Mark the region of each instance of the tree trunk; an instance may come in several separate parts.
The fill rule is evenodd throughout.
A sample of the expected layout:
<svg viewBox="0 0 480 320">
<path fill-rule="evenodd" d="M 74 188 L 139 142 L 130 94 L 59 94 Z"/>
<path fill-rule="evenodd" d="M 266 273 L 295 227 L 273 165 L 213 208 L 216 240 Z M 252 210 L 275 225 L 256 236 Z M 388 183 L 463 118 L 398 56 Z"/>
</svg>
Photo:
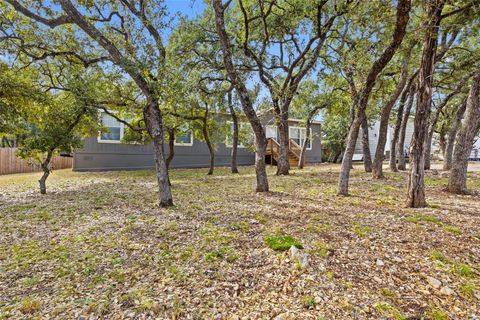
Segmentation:
<svg viewBox="0 0 480 320">
<path fill-rule="evenodd" d="M 173 201 L 170 184 L 169 183 L 169 178 L 167 165 L 165 159 L 163 125 L 163 121 L 157 101 L 150 97 L 148 100 L 147 105 L 144 109 L 143 112 L 147 130 L 153 141 L 154 158 L 155 162 L 157 179 L 160 195 L 160 199 L 159 203 L 160 207 L 166 207 L 173 206 Z"/>
<path fill-rule="evenodd" d="M 426 34 L 422 51 L 422 56 L 418 78 L 417 101 L 416 109 L 415 124 L 411 145 L 410 162 L 410 173 L 408 185 L 408 195 L 407 206 L 417 208 L 426 206 L 424 178 L 425 160 L 425 153 L 424 153 L 431 107 L 434 63 L 437 46 L 437 38 L 441 19 L 441 15 L 445 0 L 429 0 L 426 6 L 427 15 L 428 19 L 425 23 Z"/>
<path fill-rule="evenodd" d="M 362 130 L 362 140 L 363 156 L 364 168 L 366 172 L 372 172 L 372 162 L 370 149 L 369 140 L 369 130 L 368 123 L 366 118 L 365 116 L 361 126 Z"/>
<path fill-rule="evenodd" d="M 450 170 L 452 166 L 453 152 L 455 143 L 455 139 L 457 135 L 458 130 L 461 125 L 463 116 L 466 110 L 467 102 L 468 101 L 464 101 L 459 107 L 455 115 L 454 121 L 453 121 L 450 129 L 448 133 L 448 137 L 445 148 L 444 157 L 443 170 Z"/>
<path fill-rule="evenodd" d="M 232 119 L 233 129 L 232 145 L 231 158 L 231 173 L 235 174 L 239 173 L 237 163 L 237 155 L 239 135 L 239 129 L 238 118 L 236 112 L 235 112 L 232 100 L 232 92 L 230 89 L 227 94 L 227 101 L 229 109 L 230 114 Z"/>
<path fill-rule="evenodd" d="M 401 44 L 406 32 L 406 27 L 408 23 L 411 4 L 410 0 L 399 0 L 397 4 L 396 21 L 395 29 L 393 33 L 392 40 L 380 57 L 375 61 L 370 70 L 365 81 L 364 88 L 359 94 L 358 99 L 357 110 L 355 113 L 355 118 L 349 130 L 345 153 L 344 154 L 341 169 L 339 176 L 338 189 L 337 193 L 340 195 L 348 195 L 349 174 L 352 166 L 352 160 L 356 142 L 358 137 L 358 131 L 365 116 L 365 110 L 368 103 L 369 97 L 378 76 L 392 58 L 398 48 Z"/>
<path fill-rule="evenodd" d="M 468 77 L 463 79 L 454 91 L 447 95 L 443 101 L 439 105 L 433 117 L 432 117 L 428 134 L 426 143 L 425 156 L 425 170 L 430 170 L 431 166 L 431 149 L 433 138 L 440 115 L 443 109 L 452 98 L 460 92 L 463 87 L 465 82 Z"/>
<path fill-rule="evenodd" d="M 397 163 L 397 151 L 396 149 L 400 134 L 402 123 L 403 116 L 405 108 L 405 105 L 409 96 L 409 92 L 415 77 L 414 74 L 410 79 L 408 85 L 404 90 L 401 96 L 397 114 L 396 122 L 394 130 L 394 134 L 391 142 L 390 159 L 390 169 L 394 172 L 398 172 Z"/>
<path fill-rule="evenodd" d="M 341 149 L 340 151 L 339 149 L 335 154 L 333 158 L 333 162 L 332 160 L 333 163 L 338 163 L 338 161 L 342 153 Z"/>
<path fill-rule="evenodd" d="M 289 130 L 288 117 L 288 113 L 282 113 L 278 118 L 279 144 L 279 156 L 277 162 L 277 170 L 276 175 L 289 175 L 289 164 L 288 160 L 289 148 Z"/>
<path fill-rule="evenodd" d="M 402 92 L 406 84 L 408 75 L 408 69 L 409 53 L 403 63 L 402 71 L 399 82 L 395 90 L 389 98 L 385 105 L 382 109 L 380 120 L 379 130 L 378 135 L 378 139 L 373 166 L 373 177 L 377 179 L 384 178 L 383 171 L 383 162 L 385 158 L 385 148 L 387 139 L 388 131 L 388 127 L 390 115 L 393 108 L 398 98 Z"/>
<path fill-rule="evenodd" d="M 257 115 L 245 84 L 239 75 L 233 63 L 230 40 L 225 30 L 224 11 L 225 9 L 221 0 L 212 0 L 212 4 L 215 14 L 215 24 L 217 33 L 219 36 L 219 41 L 222 49 L 224 65 L 232 84 L 237 92 L 242 105 L 243 110 L 251 125 L 255 136 L 255 146 L 256 150 L 255 159 L 256 178 L 257 182 L 256 189 L 257 192 L 268 192 L 269 188 L 265 162 L 266 136 L 260 120 Z"/>
<path fill-rule="evenodd" d="M 405 147 L 406 132 L 408 124 L 410 117 L 411 109 L 412 109 L 416 93 L 416 85 L 414 84 L 410 87 L 409 98 L 405 112 L 402 119 L 399 135 L 398 141 L 396 147 L 396 157 L 398 160 L 398 164 L 397 166 L 398 170 L 406 170 Z"/>
<path fill-rule="evenodd" d="M 54 149 L 50 149 L 47 153 L 45 160 L 41 163 L 41 167 L 43 171 L 43 174 L 39 181 L 40 193 L 42 194 L 46 194 L 46 181 L 51 171 L 51 162 L 53 155 L 53 153 Z"/>
<path fill-rule="evenodd" d="M 311 139 L 310 135 L 311 123 L 311 119 L 308 119 L 307 123 L 306 124 L 306 134 L 304 142 L 302 146 L 300 156 L 298 165 L 298 169 L 303 169 L 306 161 L 306 157 L 307 149 L 309 142 Z"/>
<path fill-rule="evenodd" d="M 448 191 L 452 193 L 461 194 L 467 193 L 467 175 L 468 161 L 473 145 L 475 138 L 479 131 L 480 125 L 480 69 L 478 69 L 471 86 L 466 107 L 464 123 L 458 133 L 455 146 L 451 171 L 448 184 Z"/>
<path fill-rule="evenodd" d="M 170 164 L 173 159 L 175 154 L 174 150 L 175 134 L 175 129 L 173 128 L 167 128 L 168 138 L 169 155 L 168 156 L 166 159 L 166 163 L 167 169 L 168 171 L 170 168 Z M 171 187 L 171 182 L 168 176 L 168 182 Z"/>
<path fill-rule="evenodd" d="M 214 171 L 214 162 L 215 160 L 214 149 L 209 136 L 208 129 L 208 105 L 206 105 L 205 112 L 204 116 L 202 120 L 202 132 L 203 136 L 208 148 L 210 157 L 210 161 L 209 170 L 207 174 L 208 175 L 212 175 Z"/>
</svg>

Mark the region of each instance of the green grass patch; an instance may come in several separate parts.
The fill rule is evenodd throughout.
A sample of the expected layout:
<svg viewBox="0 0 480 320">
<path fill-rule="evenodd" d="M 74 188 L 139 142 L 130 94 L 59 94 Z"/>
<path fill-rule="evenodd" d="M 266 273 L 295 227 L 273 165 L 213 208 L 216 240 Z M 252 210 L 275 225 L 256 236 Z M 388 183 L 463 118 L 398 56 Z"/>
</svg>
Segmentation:
<svg viewBox="0 0 480 320">
<path fill-rule="evenodd" d="M 366 237 L 368 233 L 370 233 L 372 230 L 372 228 L 368 226 L 355 225 L 354 230 L 353 230 L 356 235 L 362 238 Z"/>
<path fill-rule="evenodd" d="M 414 223 L 422 222 L 426 222 L 435 224 L 440 225 L 441 223 L 440 219 L 437 218 L 433 216 L 426 214 L 416 213 L 406 218 L 407 221 Z"/>
<path fill-rule="evenodd" d="M 388 303 L 384 302 L 380 302 L 375 304 L 375 308 L 380 312 L 389 314 L 389 315 L 391 319 L 400 320 L 405 320 L 407 319 L 399 310 L 392 306 Z"/>
<path fill-rule="evenodd" d="M 462 234 L 462 232 L 461 228 L 457 227 L 458 226 L 449 225 L 445 225 L 444 228 L 445 231 L 458 235 Z"/>
<path fill-rule="evenodd" d="M 425 315 L 429 318 L 427 319 L 438 320 L 447 320 L 449 319 L 448 314 L 441 310 L 437 308 L 433 308 L 433 307 L 426 310 Z"/>
<path fill-rule="evenodd" d="M 276 251 L 284 251 L 289 250 L 291 246 L 294 246 L 300 249 L 303 249 L 303 245 L 296 239 L 293 237 L 289 235 L 270 235 L 265 238 L 268 247 Z"/>
</svg>

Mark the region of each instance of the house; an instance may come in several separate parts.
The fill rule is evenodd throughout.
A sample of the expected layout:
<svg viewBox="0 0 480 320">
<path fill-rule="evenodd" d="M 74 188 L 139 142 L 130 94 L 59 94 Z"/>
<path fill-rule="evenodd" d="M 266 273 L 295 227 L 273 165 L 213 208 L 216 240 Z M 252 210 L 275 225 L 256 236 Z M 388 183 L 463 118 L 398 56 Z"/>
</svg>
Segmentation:
<svg viewBox="0 0 480 320">
<path fill-rule="evenodd" d="M 154 160 L 152 144 L 125 143 L 123 139 L 125 128 L 123 124 L 107 114 L 101 113 L 102 123 L 109 130 L 91 138 L 85 139 L 83 148 L 75 151 L 73 162 L 73 171 L 129 170 L 154 168 Z M 170 166 L 174 168 L 193 168 L 208 167 L 210 157 L 206 143 L 195 138 L 191 130 L 186 128 L 182 134 L 177 136 L 175 142 L 175 155 Z M 298 163 L 298 146 L 302 146 L 307 132 L 300 119 L 291 119 L 289 122 L 290 144 L 292 148 L 289 155 L 290 164 L 295 164 L 295 158 Z M 312 139 L 307 148 L 306 163 L 317 163 L 321 162 L 320 122 L 314 120 L 311 127 Z M 231 144 L 228 137 L 232 135 L 227 133 L 222 142 L 217 144 L 215 152 L 215 166 L 229 166 L 231 162 Z M 265 128 L 270 147 L 278 142 L 278 132 L 274 122 L 274 117 L 270 114 L 263 114 L 261 118 Z M 252 165 L 256 162 L 253 150 L 240 143 L 238 147 L 237 158 L 238 165 Z M 266 158 L 267 164 L 275 164 L 278 154 L 271 149 Z M 229 117 L 218 117 L 217 121 L 229 122 Z M 242 120 L 240 126 L 244 128 L 250 128 L 249 124 Z"/>
<path fill-rule="evenodd" d="M 380 123 L 379 121 L 375 121 L 372 125 L 370 125 L 368 130 L 370 151 L 372 159 L 374 158 L 378 142 L 378 135 Z M 410 116 L 407 124 L 405 136 L 404 153 L 408 155 L 414 129 L 414 116 Z M 363 150 L 362 137 L 363 133 L 361 129 L 360 129 L 357 141 L 355 146 L 355 150 L 353 160 L 356 161 L 363 161 Z M 387 133 L 387 139 L 385 149 L 386 161 L 388 159 L 391 148 L 391 142 L 393 139 L 394 131 L 394 127 L 390 126 L 389 125 Z M 440 147 L 438 144 L 438 138 L 435 138 L 437 134 L 435 132 L 431 152 L 435 159 L 443 159 L 443 155 Z M 480 136 L 475 142 L 470 156 L 470 160 L 475 161 L 480 161 Z"/>
<path fill-rule="evenodd" d="M 378 142 L 378 135 L 379 131 L 380 123 L 379 121 L 375 121 L 372 125 L 369 126 L 368 134 L 369 138 L 369 146 L 372 159 L 374 158 Z M 407 123 L 405 135 L 404 153 L 408 155 L 410 143 L 412 139 L 414 128 L 414 118 L 415 117 L 411 116 Z M 358 161 L 363 160 L 363 146 L 362 139 L 363 133 L 362 129 L 360 129 L 355 147 L 354 155 L 353 160 Z M 394 127 L 390 126 L 389 125 L 387 133 L 387 139 L 385 147 L 385 154 L 389 155 L 391 148 L 391 142 L 393 139 L 394 131 Z"/>
</svg>

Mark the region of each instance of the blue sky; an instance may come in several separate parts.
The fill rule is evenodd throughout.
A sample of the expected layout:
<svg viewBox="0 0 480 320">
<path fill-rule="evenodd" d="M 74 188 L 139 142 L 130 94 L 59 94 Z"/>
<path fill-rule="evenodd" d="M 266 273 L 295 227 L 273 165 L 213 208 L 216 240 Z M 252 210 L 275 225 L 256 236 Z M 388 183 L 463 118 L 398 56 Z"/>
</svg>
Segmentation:
<svg viewBox="0 0 480 320">
<path fill-rule="evenodd" d="M 180 13 L 188 16 L 193 17 L 199 14 L 204 10 L 206 6 L 203 0 L 165 0 L 165 3 L 171 13 L 175 13 L 179 12 Z"/>
</svg>

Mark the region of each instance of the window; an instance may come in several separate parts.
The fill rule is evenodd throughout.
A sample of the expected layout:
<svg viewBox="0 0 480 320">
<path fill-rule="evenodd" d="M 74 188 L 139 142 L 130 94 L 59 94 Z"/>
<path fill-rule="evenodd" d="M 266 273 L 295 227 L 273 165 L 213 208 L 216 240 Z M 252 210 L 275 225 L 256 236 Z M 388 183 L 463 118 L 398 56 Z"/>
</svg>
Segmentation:
<svg viewBox="0 0 480 320">
<path fill-rule="evenodd" d="M 253 134 L 249 123 L 241 122 L 238 123 L 239 127 L 239 135 L 238 148 L 245 148 L 249 145 L 253 144 Z M 227 131 L 227 133 L 225 145 L 229 148 L 233 146 L 233 122 L 228 121 L 227 123 L 231 129 Z"/>
<path fill-rule="evenodd" d="M 105 143 L 120 143 L 123 137 L 124 133 L 124 125 L 113 117 L 105 113 L 101 113 L 101 124 L 107 129 L 105 132 L 101 132 L 98 138 L 98 142 Z"/>
<path fill-rule="evenodd" d="M 276 140 L 278 140 L 277 135 L 277 128 L 274 126 L 266 126 L 266 138 L 272 138 Z"/>
<path fill-rule="evenodd" d="M 179 133 L 175 136 L 175 140 L 174 145 L 179 146 L 192 146 L 193 144 L 193 133 L 191 129 L 188 128 L 186 129 L 181 130 L 181 133 Z"/>
<path fill-rule="evenodd" d="M 294 127 L 289 127 L 289 135 L 290 139 L 294 140 L 300 147 L 302 147 L 306 137 L 306 128 Z M 307 150 L 311 150 L 312 148 L 312 138 L 313 138 L 312 134 L 312 130 L 310 128 L 310 138 L 307 145 Z"/>
</svg>

